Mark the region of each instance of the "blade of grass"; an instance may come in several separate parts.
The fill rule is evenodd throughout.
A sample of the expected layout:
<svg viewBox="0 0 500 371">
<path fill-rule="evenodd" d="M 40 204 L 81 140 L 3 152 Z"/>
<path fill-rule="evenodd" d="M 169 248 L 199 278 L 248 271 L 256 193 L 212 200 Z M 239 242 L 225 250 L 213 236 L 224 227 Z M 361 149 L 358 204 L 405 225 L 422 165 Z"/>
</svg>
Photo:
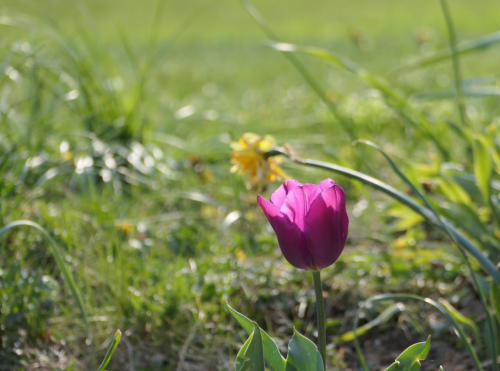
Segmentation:
<svg viewBox="0 0 500 371">
<path fill-rule="evenodd" d="M 449 39 L 449 44 L 451 52 L 451 57 L 453 69 L 454 79 L 456 94 L 456 102 L 462 124 L 467 127 L 468 122 L 465 103 L 463 87 L 462 82 L 462 73 L 461 73 L 459 57 L 457 49 L 456 33 L 452 18 L 449 9 L 448 4 L 446 0 L 440 0 L 442 10 L 446 23 L 448 31 Z"/>
<path fill-rule="evenodd" d="M 483 87 L 465 87 L 463 90 L 463 96 L 473 98 L 498 97 L 500 96 L 500 89 L 496 86 L 485 86 Z M 435 90 L 431 91 L 423 92 L 413 95 L 416 99 L 428 100 L 437 100 L 442 99 L 457 98 L 456 90 Z"/>
<path fill-rule="evenodd" d="M 462 55 L 485 50 L 494 45 L 500 43 L 500 30 L 491 34 L 486 35 L 473 40 L 465 41 L 459 44 L 456 49 L 457 55 Z M 448 60 L 452 54 L 450 50 L 442 50 L 414 60 L 404 64 L 397 68 L 394 72 L 412 70 L 425 67 Z"/>
<path fill-rule="evenodd" d="M 104 371 L 106 367 L 109 363 L 116 349 L 120 342 L 121 338 L 121 332 L 118 328 L 113 336 L 113 338 L 108 348 L 105 356 L 98 369 L 98 371 Z"/>
<path fill-rule="evenodd" d="M 285 151 L 280 149 L 275 149 L 268 152 L 268 156 L 278 155 L 282 155 L 301 165 L 323 169 L 354 179 L 385 193 L 423 216 L 434 225 L 441 229 L 444 228 L 435 218 L 432 212 L 409 197 L 388 184 L 361 172 L 337 165 L 321 161 L 306 159 L 302 159 L 291 155 Z M 500 273 L 492 262 L 470 241 L 449 222 L 443 218 L 442 222 L 454 236 L 458 242 L 468 253 L 474 257 L 485 271 L 500 285 Z"/>
<path fill-rule="evenodd" d="M 375 318 L 362 326 L 357 328 L 356 331 L 348 331 L 341 335 L 334 338 L 333 343 L 337 344 L 337 343 L 353 341 L 355 338 L 360 336 L 368 332 L 372 329 L 388 321 L 401 312 L 405 310 L 405 306 L 401 303 L 397 303 L 392 305 L 386 309 Z"/>
<path fill-rule="evenodd" d="M 18 220 L 13 222 L 12 222 L 0 229 L 0 237 L 12 229 L 18 227 L 25 226 L 34 228 L 42 233 L 46 237 L 49 242 L 50 249 L 59 268 L 82 314 L 83 319 L 86 325 L 88 325 L 88 317 L 80 293 L 71 273 L 64 260 L 58 245 L 46 230 L 38 224 L 29 220 Z"/>
</svg>

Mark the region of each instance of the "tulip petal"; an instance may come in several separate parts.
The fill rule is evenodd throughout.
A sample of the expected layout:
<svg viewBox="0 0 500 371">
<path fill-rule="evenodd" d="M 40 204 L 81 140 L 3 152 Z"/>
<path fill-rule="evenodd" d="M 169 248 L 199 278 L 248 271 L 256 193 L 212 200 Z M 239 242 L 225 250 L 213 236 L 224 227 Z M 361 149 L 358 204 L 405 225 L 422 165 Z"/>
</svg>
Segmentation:
<svg viewBox="0 0 500 371">
<path fill-rule="evenodd" d="M 291 222 L 295 224 L 302 231 L 304 231 L 304 220 L 306 213 L 307 209 L 306 204 L 306 197 L 304 193 L 303 186 L 300 186 L 293 188 L 288 192 L 284 202 L 280 209 L 281 213 L 287 215 Z"/>
<path fill-rule="evenodd" d="M 308 213 L 309 207 L 315 199 L 321 192 L 320 186 L 313 184 L 308 184 L 302 185 L 300 184 L 289 190 L 280 208 L 281 212 L 289 217 L 291 221 L 295 223 L 302 232 L 304 229 L 304 223 L 305 215 Z"/>
<path fill-rule="evenodd" d="M 301 183 L 296 180 L 287 180 L 272 194 L 270 200 L 273 204 L 279 208 L 282 206 L 286 198 L 287 193 L 293 188 L 298 187 L 296 186 L 301 186 Z"/>
<path fill-rule="evenodd" d="M 306 208 L 305 213 L 307 214 L 309 207 L 315 199 L 317 197 L 318 197 L 321 192 L 321 188 L 318 185 L 314 184 L 305 184 L 303 187 L 305 199 L 305 204 Z"/>
<path fill-rule="evenodd" d="M 313 259 L 314 266 L 320 269 L 330 265 L 337 260 L 344 247 L 347 234 L 348 221 L 347 214 L 345 210 L 345 196 L 342 188 L 336 185 L 321 192 L 321 197 L 316 198 L 311 205 L 305 219 L 305 229 L 304 234 L 306 237 L 307 247 L 310 252 Z"/>
<path fill-rule="evenodd" d="M 335 181 L 330 178 L 327 178 L 320 182 L 319 186 L 322 191 L 333 187 L 337 185 Z"/>
<path fill-rule="evenodd" d="M 345 242 L 347 237 L 348 229 L 348 222 L 349 224 L 348 216 L 346 210 L 345 198 L 345 194 L 343 190 L 340 186 L 336 185 L 327 191 L 322 192 L 321 195 L 327 207 L 334 209 L 336 213 L 337 222 L 340 223 L 341 231 L 341 236 Z"/>
<path fill-rule="evenodd" d="M 290 220 L 288 216 L 283 214 L 275 205 L 259 195 L 258 198 L 258 202 L 275 232 L 277 236 L 279 245 L 282 252 L 286 259 L 293 265 L 299 268 L 304 269 L 311 268 L 312 264 L 312 258 L 305 247 L 305 237 L 299 228 Z"/>
</svg>

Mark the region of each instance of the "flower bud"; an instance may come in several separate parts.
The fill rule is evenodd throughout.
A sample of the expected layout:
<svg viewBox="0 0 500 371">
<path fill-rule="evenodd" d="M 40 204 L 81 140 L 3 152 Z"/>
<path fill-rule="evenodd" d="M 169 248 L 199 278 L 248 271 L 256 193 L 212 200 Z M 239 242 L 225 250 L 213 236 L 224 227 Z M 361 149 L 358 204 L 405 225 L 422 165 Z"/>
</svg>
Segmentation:
<svg viewBox="0 0 500 371">
<path fill-rule="evenodd" d="M 297 268 L 314 270 L 324 268 L 334 263 L 341 253 L 344 247 L 348 232 L 348 218 L 345 203 L 345 194 L 342 188 L 331 179 L 325 179 L 319 185 L 313 184 L 302 184 L 296 180 L 285 181 L 272 195 L 269 202 L 259 194 L 258 202 L 275 232 L 282 252 L 286 259 Z"/>
</svg>

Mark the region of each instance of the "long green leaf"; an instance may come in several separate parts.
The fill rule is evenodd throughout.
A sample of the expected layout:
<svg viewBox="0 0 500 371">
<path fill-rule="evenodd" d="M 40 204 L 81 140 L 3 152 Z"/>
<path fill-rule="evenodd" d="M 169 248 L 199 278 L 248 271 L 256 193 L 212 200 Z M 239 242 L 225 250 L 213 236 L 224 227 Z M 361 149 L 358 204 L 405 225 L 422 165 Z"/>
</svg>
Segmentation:
<svg viewBox="0 0 500 371">
<path fill-rule="evenodd" d="M 118 328 L 113 336 L 113 338 L 108 348 L 105 356 L 98 369 L 98 371 L 105 371 L 105 370 L 111 359 L 116 349 L 120 342 L 121 338 L 121 332 Z"/>
<path fill-rule="evenodd" d="M 0 229 L 0 237 L 10 230 L 17 227 L 24 226 L 35 228 L 45 236 L 49 242 L 49 246 L 53 256 L 63 276 L 65 281 L 78 305 L 85 323 L 88 324 L 87 315 L 80 293 L 71 273 L 64 260 L 57 244 L 47 231 L 37 223 L 29 220 L 19 220 L 10 223 L 7 225 Z"/>
<path fill-rule="evenodd" d="M 474 336 L 475 341 L 479 344 L 481 340 L 479 329 L 477 325 L 473 320 L 459 312 L 452 304 L 443 298 L 442 298 L 437 301 L 444 306 L 457 322 L 465 326 L 471 330 Z"/>
<path fill-rule="evenodd" d="M 457 45 L 457 54 L 460 55 L 473 52 L 485 50 L 494 45 L 500 43 L 500 31 L 477 38 L 473 40 L 465 41 Z M 449 50 L 442 50 L 413 60 L 400 66 L 397 70 L 410 70 L 425 67 L 448 60 L 452 57 L 452 52 Z"/>
<path fill-rule="evenodd" d="M 397 303 L 387 308 L 380 314 L 374 319 L 370 321 L 362 326 L 358 327 L 355 332 L 351 330 L 335 338 L 333 341 L 335 343 L 347 342 L 352 341 L 357 337 L 361 336 L 368 332 L 372 329 L 386 322 L 387 322 L 397 314 L 405 310 L 405 305 L 401 303 Z"/>
<path fill-rule="evenodd" d="M 500 89 L 496 86 L 484 86 L 482 87 L 467 87 L 463 89 L 463 93 L 464 97 L 478 98 L 489 97 L 500 97 Z M 457 97 L 456 90 L 433 90 L 435 91 L 420 92 L 414 95 L 415 98 L 425 100 L 435 100 L 453 98 Z"/>
</svg>

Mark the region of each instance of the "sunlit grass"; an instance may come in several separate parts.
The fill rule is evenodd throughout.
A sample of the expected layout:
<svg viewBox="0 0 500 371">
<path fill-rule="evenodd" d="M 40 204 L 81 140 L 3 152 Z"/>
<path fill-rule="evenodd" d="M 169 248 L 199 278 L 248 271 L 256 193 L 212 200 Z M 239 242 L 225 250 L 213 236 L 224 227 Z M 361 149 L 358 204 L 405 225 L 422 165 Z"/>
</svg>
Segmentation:
<svg viewBox="0 0 500 371">
<path fill-rule="evenodd" d="M 411 107 L 421 115 L 449 151 L 452 161 L 467 166 L 467 175 L 474 174 L 474 167 L 499 167 L 498 163 L 473 165 L 482 152 L 480 144 L 498 133 L 498 95 L 470 100 L 467 89 L 498 86 L 498 45 L 460 59 L 472 131 L 459 147 L 452 144 L 464 135 L 450 130 L 449 122 L 458 118 L 453 100 L 427 98 L 453 98 L 453 78 L 450 59 L 426 69 L 406 70 L 397 67 L 447 48 L 446 26 L 436 1 L 416 5 L 393 0 L 368 6 L 365 2 L 323 2 L 313 5 L 298 1 L 254 2 L 283 41 L 318 46 L 348 58 L 395 87 L 402 98 L 390 110 L 381 93 L 354 75 L 303 55 L 298 57 L 340 113 L 335 117 L 292 65 L 267 44 L 267 39 L 239 2 L 155 2 L 46 2 L 43 8 L 35 3 L 6 0 L 0 10 L 0 114 L 0 228 L 18 219 L 34 220 L 49 232 L 62 253 L 56 260 L 43 238 L 24 231 L 9 234 L 0 244 L 0 299 L 0 331 L 1 358 L 26 366 L 62 345 L 69 355 L 44 367 L 76 365 L 97 368 L 106 351 L 106 339 L 119 327 L 124 335 L 114 357 L 118 365 L 174 367 L 177 363 L 202 364 L 200 353 L 209 366 L 227 368 L 235 351 L 232 325 L 226 324 L 225 298 L 275 334 L 283 333 L 293 324 L 310 335 L 307 318 L 313 315 L 310 295 L 297 289 L 305 284 L 299 274 L 280 260 L 275 244 L 255 206 L 255 191 L 248 190 L 242 178 L 230 172 L 230 143 L 247 131 L 273 135 L 280 144 L 288 143 L 300 154 L 353 166 L 407 190 L 405 183 L 393 175 L 383 159 L 352 145 L 352 137 L 344 131 L 338 117 L 347 117 L 356 126 L 357 136 L 379 143 L 410 173 L 410 177 L 440 200 L 463 201 L 467 207 L 438 209 L 457 223 L 479 204 L 477 219 L 462 227 L 486 252 L 497 253 L 498 231 L 493 222 L 482 228 L 492 215 L 480 195 L 466 195 L 455 175 L 461 169 L 439 159 L 434 147 L 419 137 L 418 123 L 408 127 L 396 112 Z M 452 296 L 455 306 L 472 291 L 461 287 L 467 273 L 451 245 L 427 226 L 412 228 L 422 222 L 356 183 L 346 183 L 352 224 L 346 255 L 326 277 L 326 286 L 332 290 L 332 309 L 329 335 L 349 331 L 357 301 L 372 294 L 405 288 L 416 294 Z M 480 8 L 464 0 L 451 3 L 458 40 L 472 40 L 497 30 L 498 1 L 486 1 Z M 85 329 L 73 296 L 63 285 L 68 276 L 57 269 L 66 265 L 80 292 L 90 325 Z M 284 162 L 285 173 L 313 182 L 325 174 L 315 170 L 304 171 Z M 400 321 L 414 332 L 420 331 L 418 314 L 401 314 Z M 488 179 L 482 181 L 481 192 L 487 193 Z M 472 136 L 487 127 L 479 139 Z"/>
</svg>

